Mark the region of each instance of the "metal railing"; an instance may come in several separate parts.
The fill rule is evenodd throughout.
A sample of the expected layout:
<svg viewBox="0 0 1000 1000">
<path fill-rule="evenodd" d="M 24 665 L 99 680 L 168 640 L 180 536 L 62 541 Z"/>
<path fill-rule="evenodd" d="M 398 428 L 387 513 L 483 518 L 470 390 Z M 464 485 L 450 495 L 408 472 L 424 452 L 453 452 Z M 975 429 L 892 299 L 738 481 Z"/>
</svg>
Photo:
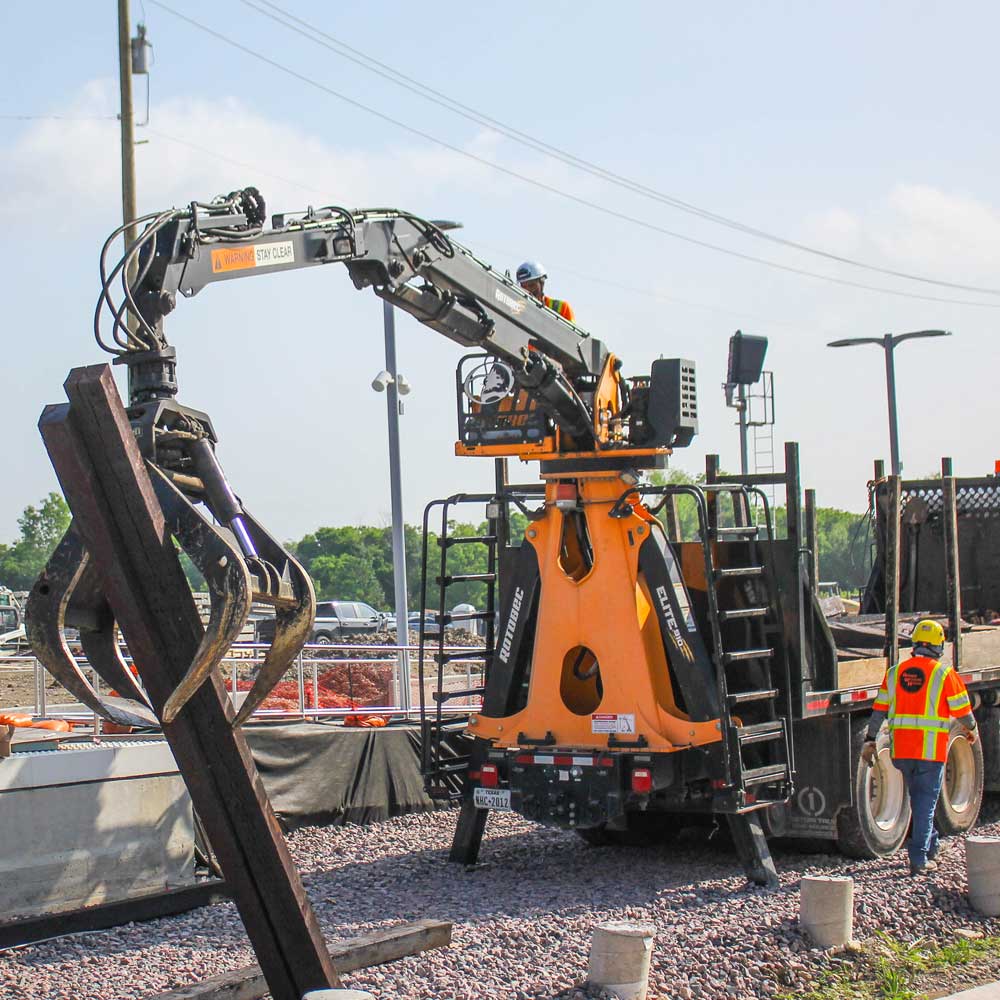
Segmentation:
<svg viewBox="0 0 1000 1000">
<path fill-rule="evenodd" d="M 255 719 L 317 720 L 364 713 L 412 718 L 420 712 L 410 706 L 419 703 L 412 686 L 418 682 L 418 645 L 344 644 L 310 644 L 304 647 L 267 700 L 252 714 Z M 101 719 L 74 700 L 54 704 L 46 688 L 47 672 L 34 655 L 0 657 L 0 680 L 16 671 L 33 672 L 33 715 L 43 718 L 51 713 L 69 721 L 92 720 L 96 737 L 102 733 Z M 240 695 L 247 690 L 269 647 L 265 644 L 235 644 L 220 665 L 223 677 L 233 702 L 239 705 Z M 451 645 L 445 647 L 449 653 L 468 653 L 451 661 L 449 678 L 461 690 L 482 686 L 484 663 L 482 647 Z M 462 714 L 478 709 L 482 700 L 472 695 L 448 706 L 449 713 Z M 81 655 L 76 661 L 90 676 L 96 691 L 101 692 L 101 680 Z M 0 682 L 0 709 L 11 699 Z M 27 710 L 28 704 L 5 706 Z M 123 648 L 126 663 L 132 661 Z"/>
</svg>

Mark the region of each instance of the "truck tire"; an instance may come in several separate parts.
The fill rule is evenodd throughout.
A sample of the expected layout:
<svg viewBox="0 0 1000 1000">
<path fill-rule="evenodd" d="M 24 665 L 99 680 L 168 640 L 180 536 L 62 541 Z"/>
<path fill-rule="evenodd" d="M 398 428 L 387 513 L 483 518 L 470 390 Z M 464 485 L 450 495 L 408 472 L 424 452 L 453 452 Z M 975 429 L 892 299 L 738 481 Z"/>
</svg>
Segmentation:
<svg viewBox="0 0 1000 1000">
<path fill-rule="evenodd" d="M 333 641 L 332 635 L 326 632 L 315 634 L 312 641 L 316 644 L 323 645 L 330 645 Z"/>
<path fill-rule="evenodd" d="M 949 742 L 942 787 L 935 814 L 935 825 L 942 835 L 955 835 L 967 832 L 973 827 L 978 817 L 982 801 L 984 786 L 984 759 L 982 739 L 971 745 L 965 738 L 963 727 L 955 721 L 949 734 Z"/>
<path fill-rule="evenodd" d="M 1000 792 L 1000 707 L 982 706 L 975 714 L 978 722 L 984 760 L 984 787 L 986 792 Z"/>
<path fill-rule="evenodd" d="M 874 767 L 868 768 L 861 759 L 860 754 L 867 727 L 867 716 L 860 715 L 852 721 L 851 756 L 854 776 L 853 785 L 854 804 L 841 810 L 837 822 L 837 845 L 842 854 L 857 858 L 873 858 L 890 855 L 900 847 L 907 835 L 911 813 L 909 800 L 902 776 L 892 764 L 887 727 L 883 727 L 878 736 L 878 752 Z"/>
</svg>

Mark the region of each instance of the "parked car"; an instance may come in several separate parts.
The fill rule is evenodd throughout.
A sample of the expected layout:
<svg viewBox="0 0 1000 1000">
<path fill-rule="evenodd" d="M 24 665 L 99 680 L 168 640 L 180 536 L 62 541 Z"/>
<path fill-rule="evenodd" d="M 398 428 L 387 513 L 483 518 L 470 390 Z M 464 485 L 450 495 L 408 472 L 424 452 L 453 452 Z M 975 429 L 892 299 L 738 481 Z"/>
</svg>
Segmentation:
<svg viewBox="0 0 1000 1000">
<path fill-rule="evenodd" d="M 308 642 L 320 644 L 330 644 L 348 636 L 372 634 L 386 629 L 386 616 L 364 602 L 320 601 L 317 605 L 313 630 Z M 275 619 L 270 617 L 259 620 L 256 624 L 256 641 L 269 644 L 274 638 Z"/>
</svg>

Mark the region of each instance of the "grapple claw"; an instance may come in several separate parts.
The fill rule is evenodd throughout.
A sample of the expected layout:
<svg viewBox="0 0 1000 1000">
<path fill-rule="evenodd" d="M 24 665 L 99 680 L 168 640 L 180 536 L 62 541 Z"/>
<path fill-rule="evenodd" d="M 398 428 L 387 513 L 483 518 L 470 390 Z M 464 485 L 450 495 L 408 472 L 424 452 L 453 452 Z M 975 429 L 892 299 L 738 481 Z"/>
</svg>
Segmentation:
<svg viewBox="0 0 1000 1000">
<path fill-rule="evenodd" d="M 141 705 L 146 702 L 146 696 L 121 654 L 117 638 L 114 615 L 104 595 L 96 569 L 89 558 L 71 595 L 65 614 L 66 624 L 78 628 L 81 646 L 89 664 L 107 685 L 119 695 Z M 149 724 L 155 724 L 157 720 L 153 715 Z"/>
<path fill-rule="evenodd" d="M 206 520 L 191 503 L 154 464 L 146 464 L 169 530 L 204 578 L 210 596 L 211 614 L 200 644 L 188 672 L 167 700 L 162 711 L 163 723 L 170 723 L 205 681 L 238 637 L 250 613 L 252 594 L 250 574 L 240 550 L 228 536 Z"/>
<path fill-rule="evenodd" d="M 26 633 L 34 653 L 45 668 L 66 690 L 89 709 L 108 721 L 124 725 L 148 726 L 156 723 L 155 715 L 140 701 L 119 697 L 102 697 L 87 678 L 67 645 L 63 629 L 66 623 L 74 624 L 70 610 L 76 603 L 80 591 L 100 595 L 91 582 L 97 579 L 81 539 L 71 524 L 30 593 L 26 605 Z M 141 692 L 122 661 L 115 642 L 115 654 L 129 683 L 115 687 L 141 697 Z M 108 683 L 113 683 L 98 666 L 91 661 L 100 676 Z M 109 617 L 112 640 L 114 627 L 113 618 Z M 108 616 L 110 611 L 101 597 Z M 84 634 L 81 630 L 81 645 Z"/>
<path fill-rule="evenodd" d="M 240 726 L 264 700 L 286 671 L 309 637 L 315 616 L 315 595 L 311 579 L 301 565 L 244 509 L 243 520 L 262 560 L 271 568 L 282 567 L 279 579 L 271 581 L 271 594 L 255 593 L 255 598 L 274 605 L 276 617 L 274 637 L 252 687 L 236 715 L 234 726 Z"/>
</svg>

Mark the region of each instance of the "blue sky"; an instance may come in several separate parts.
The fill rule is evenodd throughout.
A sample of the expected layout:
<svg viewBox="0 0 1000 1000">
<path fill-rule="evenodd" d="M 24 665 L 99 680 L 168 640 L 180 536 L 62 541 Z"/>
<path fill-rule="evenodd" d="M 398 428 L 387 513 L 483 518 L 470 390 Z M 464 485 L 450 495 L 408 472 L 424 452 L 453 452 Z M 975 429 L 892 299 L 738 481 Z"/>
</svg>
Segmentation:
<svg viewBox="0 0 1000 1000">
<path fill-rule="evenodd" d="M 803 243 L 893 269 L 971 285 L 1000 287 L 996 38 L 1000 11 L 990 4 L 819 4 L 539 3 L 523 11 L 465 3 L 348 5 L 282 0 L 279 5 L 338 39 L 523 132 L 675 197 Z M 222 43 L 147 0 L 132 5 L 155 47 L 150 124 L 136 153 L 141 212 L 256 184 L 274 211 L 313 204 L 392 205 L 465 222 L 459 239 L 500 267 L 539 257 L 550 271 L 549 291 L 572 302 L 581 325 L 603 339 L 637 375 L 658 355 L 693 357 L 699 368 L 702 433 L 674 463 L 695 472 L 712 451 L 731 469 L 738 464 L 737 434 L 721 391 L 728 338 L 736 328 L 768 336 L 777 392 L 777 439 L 801 442 L 804 480 L 824 504 L 863 510 L 872 459 L 887 456 L 883 367 L 875 348 L 829 351 L 827 340 L 931 327 L 954 330 L 951 341 L 906 344 L 897 354 L 904 472 L 917 475 L 952 454 L 959 475 L 990 473 L 1000 450 L 996 436 L 995 335 L 1000 309 L 890 296 L 782 272 L 687 244 L 538 189 L 408 133 Z M 0 408 L 6 433 L 7 482 L 0 494 L 0 541 L 14 537 L 18 513 L 56 485 L 34 425 L 45 402 L 58 401 L 68 368 L 103 359 L 91 336 L 98 250 L 120 217 L 117 127 L 113 120 L 79 120 L 117 112 L 115 4 L 8 5 L 1 16 L 9 46 L 0 115 L 61 115 L 74 120 L 0 121 L 0 197 L 5 223 L 0 262 L 7 348 Z M 368 387 L 382 363 L 381 302 L 354 290 L 345 273 L 324 269 L 210 287 L 169 318 L 167 335 L 178 348 L 182 400 L 212 413 L 221 440 L 219 456 L 246 503 L 282 537 L 295 538 L 321 524 L 388 522 L 384 399 Z M 169 0 L 170 7 L 322 84 L 468 152 L 619 213 L 742 253 L 889 289 L 1000 306 L 1000 296 L 960 292 L 860 271 L 719 227 L 570 168 L 404 91 L 268 19 L 239 0 Z M 453 372 L 459 349 L 404 317 L 399 324 L 399 365 L 411 383 L 403 429 L 406 516 L 415 521 L 429 498 L 488 484 L 490 463 L 454 458 Z M 136 102 L 142 114 L 145 81 L 137 82 Z"/>
</svg>

